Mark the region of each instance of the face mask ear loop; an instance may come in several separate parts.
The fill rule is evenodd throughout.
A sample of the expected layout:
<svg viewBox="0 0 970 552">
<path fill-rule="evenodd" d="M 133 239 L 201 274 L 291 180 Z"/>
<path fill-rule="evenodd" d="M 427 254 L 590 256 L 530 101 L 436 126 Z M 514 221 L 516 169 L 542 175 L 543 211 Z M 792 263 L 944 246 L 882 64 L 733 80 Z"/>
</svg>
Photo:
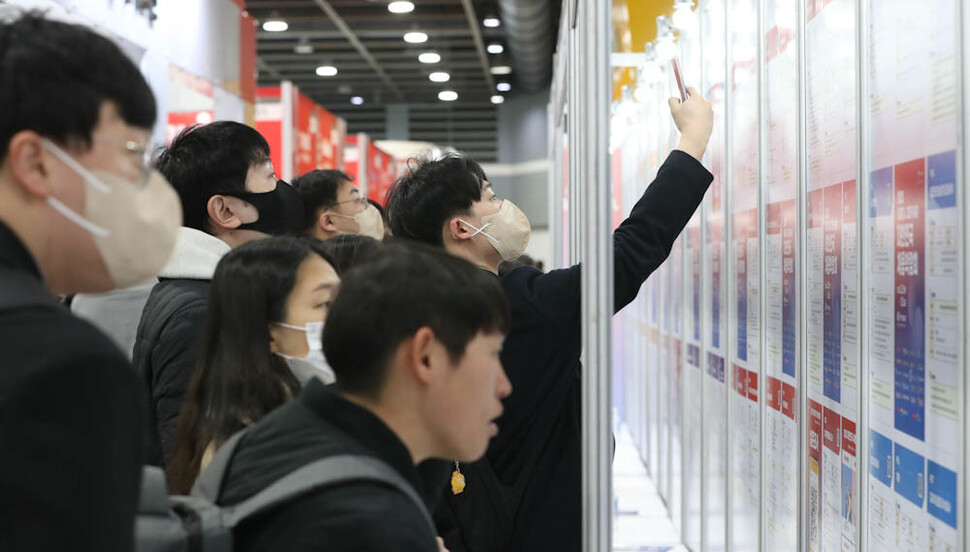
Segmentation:
<svg viewBox="0 0 970 552">
<path fill-rule="evenodd" d="M 476 228 L 475 226 L 460 218 L 459 217 L 459 221 L 465 224 L 476 231 L 470 237 L 474 237 L 480 233 L 488 239 L 495 243 L 500 243 L 499 240 L 494 238 L 484 231 L 486 228 L 492 225 L 492 223 L 488 223 L 484 224 L 481 228 Z"/>
<path fill-rule="evenodd" d="M 278 326 L 295 330 L 300 331 L 307 332 L 306 327 L 301 327 L 279 322 L 274 322 L 273 324 Z"/>
</svg>

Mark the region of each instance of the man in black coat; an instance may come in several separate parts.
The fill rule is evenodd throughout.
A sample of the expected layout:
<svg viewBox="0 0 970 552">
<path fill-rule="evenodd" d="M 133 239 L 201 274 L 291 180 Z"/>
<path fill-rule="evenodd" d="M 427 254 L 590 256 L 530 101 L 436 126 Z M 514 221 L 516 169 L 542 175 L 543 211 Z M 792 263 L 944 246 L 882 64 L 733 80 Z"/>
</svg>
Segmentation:
<svg viewBox="0 0 970 552">
<path fill-rule="evenodd" d="M 323 337 L 323 350 L 337 378 L 331 389 L 314 380 L 299 397 L 255 424 L 241 440 L 227 470 L 219 505 L 236 505 L 291 472 L 316 460 L 347 454 L 369 456 L 387 464 L 418 493 L 422 487 L 415 465 L 429 458 L 476 460 L 499 429 L 493 422 L 502 412 L 501 400 L 512 391 L 498 358 L 508 323 L 508 306 L 498 281 L 468 263 L 431 248 L 416 244 L 391 246 L 377 253 L 345 281 L 329 313 Z M 351 551 L 435 552 L 438 548 L 430 515 L 397 489 L 376 482 L 358 481 L 318 489 L 241 525 L 235 531 L 236 552 L 275 550 L 335 552 Z"/>
<path fill-rule="evenodd" d="M 464 467 L 467 484 L 463 493 L 443 488 L 446 498 L 435 512 L 439 530 L 450 551 L 581 551 L 581 321 L 580 266 L 543 273 L 532 267 L 519 267 L 499 279 L 512 308 L 511 326 L 501 358 L 516 392 L 505 403 L 505 415 L 498 421 L 503 433 L 493 440 L 483 462 Z M 530 226 L 527 217 L 509 201 L 497 198 L 479 165 L 463 157 L 454 155 L 423 163 L 392 187 L 387 206 L 394 237 L 416 240 L 439 246 L 497 276 L 500 262 L 521 256 L 529 242 Z M 615 310 L 621 309 L 634 299 L 644 281 L 666 258 L 674 242 L 702 200 L 713 177 L 700 163 L 712 130 L 713 118 L 710 104 L 692 89 L 690 99 L 682 103 L 672 99 L 669 106 L 682 138 L 630 214 L 614 233 L 615 285 Z"/>
<path fill-rule="evenodd" d="M 151 289 L 139 320 L 129 321 L 137 327 L 132 363 L 148 390 L 150 399 L 147 439 L 147 463 L 161 467 L 175 450 L 177 420 L 188 384 L 196 363 L 199 336 L 202 332 L 210 283 L 219 259 L 232 248 L 271 234 L 295 233 L 302 227 L 303 205 L 298 193 L 288 184 L 277 180 L 266 140 L 253 128 L 233 121 L 218 121 L 207 125 L 188 128 L 177 136 L 158 158 L 156 166 L 178 192 L 185 216 L 174 255 L 159 276 L 159 283 Z"/>
<path fill-rule="evenodd" d="M 158 174 L 146 170 L 144 156 L 156 115 L 155 99 L 137 67 L 109 40 L 85 28 L 28 15 L 0 25 L 0 225 L 0 509 L 0 551 L 130 551 L 143 454 L 144 395 L 125 356 L 110 339 L 88 323 L 74 317 L 58 303 L 55 294 L 98 292 L 136 284 L 155 276 L 170 255 L 182 219 L 176 194 Z"/>
</svg>

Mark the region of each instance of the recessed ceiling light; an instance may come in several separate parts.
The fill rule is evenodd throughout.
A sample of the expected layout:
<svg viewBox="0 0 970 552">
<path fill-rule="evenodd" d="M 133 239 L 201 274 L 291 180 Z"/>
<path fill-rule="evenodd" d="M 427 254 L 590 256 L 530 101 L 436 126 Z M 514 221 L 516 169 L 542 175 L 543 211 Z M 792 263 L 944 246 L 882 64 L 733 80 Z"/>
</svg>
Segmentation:
<svg viewBox="0 0 970 552">
<path fill-rule="evenodd" d="M 405 42 L 414 44 L 423 43 L 428 40 L 428 36 L 426 33 L 415 31 L 405 33 L 404 38 Z"/>
<path fill-rule="evenodd" d="M 353 96 L 350 100 L 350 102 L 354 105 L 361 105 L 364 103 L 364 99 L 362 97 L 358 96 Z"/>
<path fill-rule="evenodd" d="M 450 90 L 445 90 L 440 92 L 439 92 L 438 96 L 439 100 L 448 102 L 457 100 L 458 96 L 457 92 Z"/>
<path fill-rule="evenodd" d="M 507 66 L 495 66 L 490 69 L 491 74 L 496 75 L 506 75 L 511 73 L 511 67 Z"/>
<path fill-rule="evenodd" d="M 446 72 L 434 72 L 429 75 L 429 81 L 441 83 L 450 81 L 450 75 Z"/>
<path fill-rule="evenodd" d="M 441 59 L 440 55 L 434 52 L 426 52 L 419 55 L 418 59 L 421 63 L 430 64 L 438 63 Z"/>
<path fill-rule="evenodd" d="M 490 100 L 492 104 L 500 104 L 504 103 L 505 99 L 504 96 L 500 95 L 493 95 Z"/>
<path fill-rule="evenodd" d="M 489 54 L 501 54 L 504 50 L 503 45 L 498 43 L 488 44 L 487 50 Z"/>
<path fill-rule="evenodd" d="M 288 30 L 288 24 L 284 21 L 280 19 L 272 19 L 264 22 L 262 26 L 263 30 L 269 32 L 282 32 Z"/>
<path fill-rule="evenodd" d="M 494 28 L 500 26 L 500 22 L 498 18 L 494 17 L 488 17 L 483 20 L 483 24 L 485 27 Z"/>
<path fill-rule="evenodd" d="M 329 65 L 324 65 L 316 68 L 316 75 L 323 77 L 331 77 L 337 75 L 338 71 L 336 67 Z"/>
<path fill-rule="evenodd" d="M 506 92 L 510 91 L 511 88 L 510 83 L 506 82 L 499 82 L 496 86 L 497 91 Z"/>
<path fill-rule="evenodd" d="M 398 14 L 411 13 L 414 9 L 414 4 L 409 1 L 393 1 L 388 4 L 388 11 L 392 13 Z"/>
</svg>

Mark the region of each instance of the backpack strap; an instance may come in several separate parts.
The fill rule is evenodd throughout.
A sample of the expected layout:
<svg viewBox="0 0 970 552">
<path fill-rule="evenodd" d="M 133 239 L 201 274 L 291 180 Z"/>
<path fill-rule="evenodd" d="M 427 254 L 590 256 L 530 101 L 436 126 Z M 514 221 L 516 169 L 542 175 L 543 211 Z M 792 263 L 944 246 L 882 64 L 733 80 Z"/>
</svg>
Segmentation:
<svg viewBox="0 0 970 552">
<path fill-rule="evenodd" d="M 234 506 L 225 508 L 227 515 L 227 526 L 231 527 L 248 518 L 294 499 L 311 491 L 338 484 L 354 482 L 377 482 L 393 488 L 410 498 L 421 514 L 432 534 L 437 535 L 437 531 L 422 499 L 415 489 L 405 479 L 386 463 L 370 456 L 352 455 L 341 455 L 318 460 L 304 466 L 281 478 L 252 497 Z"/>
<path fill-rule="evenodd" d="M 208 465 L 197 478 L 191 492 L 191 496 L 203 498 L 215 504 L 218 500 L 227 469 L 237 446 L 248 430 L 248 426 L 234 434 L 219 447 Z"/>
</svg>

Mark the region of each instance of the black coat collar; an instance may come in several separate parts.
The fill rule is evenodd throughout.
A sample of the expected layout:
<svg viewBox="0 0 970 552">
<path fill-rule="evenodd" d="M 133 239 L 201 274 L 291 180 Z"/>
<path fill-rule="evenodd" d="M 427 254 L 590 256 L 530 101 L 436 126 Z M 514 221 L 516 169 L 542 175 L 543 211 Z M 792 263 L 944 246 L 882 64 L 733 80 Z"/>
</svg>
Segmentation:
<svg viewBox="0 0 970 552">
<path fill-rule="evenodd" d="M 409 481 L 415 489 L 421 490 L 422 486 L 411 454 L 397 435 L 373 413 L 362 407 L 341 397 L 332 386 L 327 386 L 313 378 L 301 393 L 298 399 L 307 409 L 353 438 L 366 448 L 372 451 L 376 457 L 390 465 Z"/>
</svg>

